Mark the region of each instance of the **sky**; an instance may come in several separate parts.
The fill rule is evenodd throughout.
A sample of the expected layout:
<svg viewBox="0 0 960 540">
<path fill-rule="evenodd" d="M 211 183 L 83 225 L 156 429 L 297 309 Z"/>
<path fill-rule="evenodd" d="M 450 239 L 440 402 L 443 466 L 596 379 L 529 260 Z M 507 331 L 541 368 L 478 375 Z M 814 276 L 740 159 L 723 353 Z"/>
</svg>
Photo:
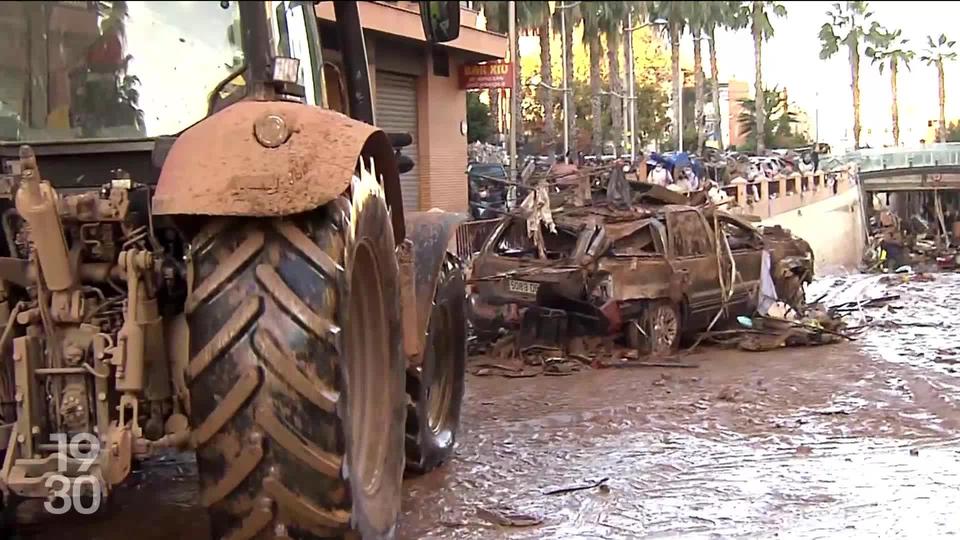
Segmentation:
<svg viewBox="0 0 960 540">
<path fill-rule="evenodd" d="M 849 62 L 843 49 L 826 62 L 819 59 L 820 43 L 817 35 L 832 2 L 807 2 L 783 2 L 788 12 L 787 18 L 773 20 L 775 35 L 762 49 L 764 87 L 787 87 L 789 98 L 806 111 L 812 124 L 818 119 L 820 140 L 842 145 L 845 135 L 852 138 L 852 98 Z M 888 28 L 900 28 L 914 49 L 921 50 L 926 46 L 926 36 L 944 33 L 950 38 L 960 41 L 960 2 L 936 2 L 870 1 L 874 19 Z M 918 52 L 910 71 L 901 69 L 898 79 L 901 140 L 902 144 L 917 144 L 926 134 L 926 121 L 938 117 L 936 70 L 920 61 Z M 862 143 L 878 146 L 892 143 L 891 97 L 889 69 L 881 76 L 876 66 L 863 57 L 860 69 Z M 747 81 L 752 89 L 754 82 L 753 45 L 750 33 L 744 30 L 717 34 L 718 68 L 720 80 L 734 79 Z M 947 119 L 960 119 L 960 61 L 945 65 Z M 681 57 L 692 66 L 692 42 L 686 35 L 681 50 Z"/>
</svg>

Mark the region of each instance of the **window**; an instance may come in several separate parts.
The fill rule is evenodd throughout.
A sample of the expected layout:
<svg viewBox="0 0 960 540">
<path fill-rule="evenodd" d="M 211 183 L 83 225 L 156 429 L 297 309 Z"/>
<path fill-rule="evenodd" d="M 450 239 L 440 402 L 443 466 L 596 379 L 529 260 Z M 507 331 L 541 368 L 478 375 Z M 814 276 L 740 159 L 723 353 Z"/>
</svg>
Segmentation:
<svg viewBox="0 0 960 540">
<path fill-rule="evenodd" d="M 497 255 L 511 257 L 539 257 L 534 241 L 528 237 L 525 220 L 517 220 L 507 226 L 497 240 L 494 248 Z M 542 231 L 547 259 L 557 260 L 569 257 L 573 252 L 577 243 L 577 236 L 558 228 L 556 233 L 552 233 L 544 227 Z"/>
<path fill-rule="evenodd" d="M 672 255 L 679 257 L 700 256 L 711 253 L 710 237 L 697 211 L 682 211 L 669 214 L 668 224 Z"/>
<path fill-rule="evenodd" d="M 243 30 L 237 2 L 100 2 L 0 2 L 0 72 L 0 140 L 35 141 L 150 137 L 177 133 L 207 115 L 209 93 L 244 63 L 240 39 Z"/>
<path fill-rule="evenodd" d="M 611 249 L 611 254 L 615 256 L 632 256 L 655 255 L 660 252 L 657 240 L 657 232 L 651 224 L 615 241 Z"/>
<path fill-rule="evenodd" d="M 731 251 L 749 251 L 762 248 L 762 242 L 755 230 L 732 221 L 721 218 L 719 220 L 720 227 L 727 240 L 730 247 Z"/>
</svg>

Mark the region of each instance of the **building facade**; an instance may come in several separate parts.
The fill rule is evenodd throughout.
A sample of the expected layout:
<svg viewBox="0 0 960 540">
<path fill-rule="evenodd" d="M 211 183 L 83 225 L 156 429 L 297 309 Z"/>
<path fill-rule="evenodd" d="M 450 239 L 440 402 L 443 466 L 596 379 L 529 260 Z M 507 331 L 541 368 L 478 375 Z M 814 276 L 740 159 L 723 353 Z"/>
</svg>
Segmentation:
<svg viewBox="0 0 960 540">
<path fill-rule="evenodd" d="M 424 40 L 417 2 L 359 2 L 361 24 L 364 28 L 376 124 L 387 132 L 409 132 L 414 143 L 402 151 L 416 162 L 414 168 L 401 176 L 405 210 L 428 210 L 432 208 L 461 212 L 468 211 L 467 184 L 466 91 L 459 88 L 458 72 L 462 64 L 497 60 L 505 57 L 508 41 L 505 36 L 478 28 L 478 13 L 465 2 L 461 2 L 461 30 L 458 40 L 430 47 Z M 342 60 L 338 49 L 332 2 L 321 2 L 316 8 L 320 29 L 326 79 L 342 74 Z"/>
</svg>

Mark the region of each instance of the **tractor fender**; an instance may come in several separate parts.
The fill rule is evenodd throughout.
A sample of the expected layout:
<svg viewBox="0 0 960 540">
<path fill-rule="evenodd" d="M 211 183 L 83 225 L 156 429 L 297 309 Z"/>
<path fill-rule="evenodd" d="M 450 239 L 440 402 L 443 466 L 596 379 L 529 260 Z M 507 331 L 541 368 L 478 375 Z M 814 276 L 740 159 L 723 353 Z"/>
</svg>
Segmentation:
<svg viewBox="0 0 960 540">
<path fill-rule="evenodd" d="M 410 362 L 414 364 L 418 363 L 425 346 L 433 303 L 445 256 L 449 253 L 456 256 L 456 251 L 449 248 L 460 224 L 467 219 L 468 215 L 434 210 L 425 212 L 412 212 L 406 215 L 407 242 L 399 248 L 400 254 L 402 301 L 404 325 L 404 349 Z"/>
<path fill-rule="evenodd" d="M 291 215 L 316 209 L 333 200 L 347 190 L 360 158 L 375 160 L 376 172 L 383 185 L 398 244 L 405 235 L 399 176 L 393 150 L 386 135 L 374 126 L 352 119 L 340 113 L 299 103 L 242 101 L 225 108 L 190 127 L 178 137 L 165 159 L 153 199 L 153 213 L 159 215 L 193 215 L 271 217 Z"/>
</svg>

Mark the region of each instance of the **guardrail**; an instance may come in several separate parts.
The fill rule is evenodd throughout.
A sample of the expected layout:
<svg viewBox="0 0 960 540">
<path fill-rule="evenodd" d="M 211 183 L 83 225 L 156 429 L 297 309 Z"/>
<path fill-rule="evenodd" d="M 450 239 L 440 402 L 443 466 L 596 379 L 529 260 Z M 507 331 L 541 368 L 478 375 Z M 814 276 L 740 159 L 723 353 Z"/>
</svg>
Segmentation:
<svg viewBox="0 0 960 540">
<path fill-rule="evenodd" d="M 758 181 L 750 182 L 742 178 L 736 178 L 721 189 L 730 197 L 729 210 L 735 213 L 752 215 L 767 218 L 802 207 L 809 204 L 820 201 L 847 190 L 853 185 L 852 176 L 849 170 L 841 169 L 827 172 L 823 171 L 805 174 L 777 175 L 772 179 L 762 178 Z"/>
<path fill-rule="evenodd" d="M 937 167 L 960 166 L 960 143 L 940 143 L 917 147 L 865 149 L 847 153 L 841 158 L 841 162 L 855 163 L 861 173 L 866 173 L 894 169 L 902 169 L 914 167 Z"/>
</svg>

